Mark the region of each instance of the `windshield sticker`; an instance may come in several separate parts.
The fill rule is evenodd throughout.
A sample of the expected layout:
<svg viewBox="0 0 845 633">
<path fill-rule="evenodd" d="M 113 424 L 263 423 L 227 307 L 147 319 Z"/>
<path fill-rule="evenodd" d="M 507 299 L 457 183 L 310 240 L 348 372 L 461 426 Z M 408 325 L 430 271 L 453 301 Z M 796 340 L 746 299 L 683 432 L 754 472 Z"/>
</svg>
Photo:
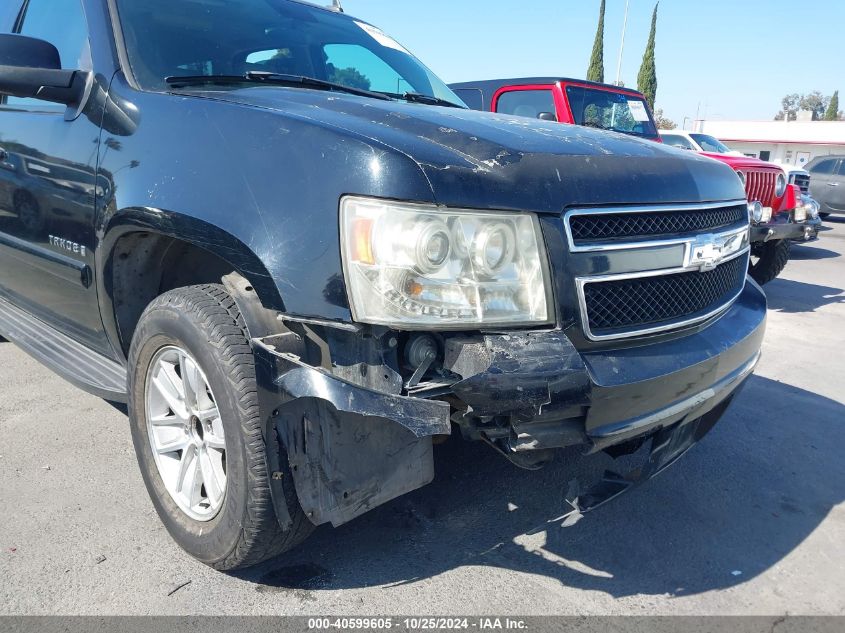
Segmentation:
<svg viewBox="0 0 845 633">
<path fill-rule="evenodd" d="M 650 120 L 644 103 L 640 101 L 628 100 L 628 104 L 631 114 L 635 121 L 642 122 L 646 122 Z"/>
<path fill-rule="evenodd" d="M 410 55 L 410 53 L 396 41 L 392 38 L 376 27 L 362 22 L 355 21 L 356 24 L 382 46 L 394 49 Z"/>
</svg>

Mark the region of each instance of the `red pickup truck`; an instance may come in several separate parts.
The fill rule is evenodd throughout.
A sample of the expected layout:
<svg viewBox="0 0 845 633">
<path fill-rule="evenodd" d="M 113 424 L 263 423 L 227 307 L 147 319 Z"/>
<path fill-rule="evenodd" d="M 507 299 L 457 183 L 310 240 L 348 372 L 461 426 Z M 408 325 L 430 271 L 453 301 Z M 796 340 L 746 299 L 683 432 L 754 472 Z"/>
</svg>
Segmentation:
<svg viewBox="0 0 845 633">
<path fill-rule="evenodd" d="M 451 84 L 450 88 L 470 107 L 474 109 L 611 130 L 641 137 L 660 142 L 660 138 L 653 116 L 643 95 L 636 91 L 606 84 L 562 78 L 528 78 L 492 80 Z"/>
<path fill-rule="evenodd" d="M 542 77 L 536 78 L 486 80 L 451 84 L 450 88 L 472 109 L 599 128 L 662 142 L 652 113 L 642 93 L 627 88 L 575 79 Z M 804 214 L 800 188 L 787 183 L 786 176 L 778 166 L 749 157 L 700 152 L 706 156 L 721 161 L 734 168 L 746 188 L 751 222 L 752 258 L 749 272 L 758 283 L 764 284 L 776 278 L 788 262 L 791 240 L 805 238 L 807 230 L 813 230 Z"/>
</svg>

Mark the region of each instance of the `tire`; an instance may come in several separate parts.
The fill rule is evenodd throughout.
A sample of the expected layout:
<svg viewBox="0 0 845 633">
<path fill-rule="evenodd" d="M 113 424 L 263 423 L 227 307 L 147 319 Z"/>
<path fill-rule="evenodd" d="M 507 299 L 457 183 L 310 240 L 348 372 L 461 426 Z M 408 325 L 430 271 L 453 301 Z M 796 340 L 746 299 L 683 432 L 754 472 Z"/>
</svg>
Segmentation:
<svg viewBox="0 0 845 633">
<path fill-rule="evenodd" d="M 254 361 L 244 322 L 233 300 L 221 285 L 203 285 L 177 289 L 161 295 L 146 308 L 134 333 L 129 356 L 129 410 L 132 436 L 142 476 L 156 510 L 172 538 L 193 557 L 217 570 L 234 570 L 252 566 L 287 551 L 305 540 L 314 528 L 300 507 L 285 456 L 282 477 L 286 505 L 293 522 L 291 528 L 283 531 L 277 519 L 271 495 L 262 426 L 259 411 Z M 223 486 L 214 485 L 219 508 L 213 516 L 212 496 L 208 491 L 211 480 L 200 466 L 211 464 L 212 449 L 192 445 L 193 466 L 184 468 L 186 449 L 165 456 L 179 463 L 179 473 L 193 470 L 191 492 L 184 493 L 186 475 L 182 475 L 175 492 L 169 492 L 162 473 L 172 482 L 172 468 L 161 470 L 156 460 L 166 461 L 160 446 L 154 455 L 153 442 L 157 427 L 147 420 L 154 407 L 165 401 L 167 422 L 157 422 L 173 431 L 179 442 L 182 433 L 190 438 L 192 425 L 206 424 L 194 415 L 184 429 L 178 424 L 175 405 L 202 398 L 210 399 L 216 409 L 213 426 L 209 423 L 204 436 L 210 447 L 215 432 L 223 441 L 224 451 L 219 451 L 216 472 L 226 478 Z M 153 375 L 151 369 L 166 367 L 167 354 L 177 354 L 174 350 L 187 353 L 171 366 L 178 377 L 189 373 L 195 378 L 193 386 L 189 377 L 182 385 L 184 400 L 166 400 L 160 387 L 165 370 Z M 205 491 L 206 501 L 190 507 L 184 497 L 201 497 Z M 203 442 L 203 433 L 195 428 L 191 442 Z M 199 518 L 190 514 L 192 508 L 208 514 Z M 205 379 L 205 392 L 197 387 L 199 378 Z M 198 488 L 197 480 L 208 481 Z"/>
<path fill-rule="evenodd" d="M 759 285 L 764 285 L 777 278 L 786 266 L 789 260 L 791 249 L 791 240 L 777 240 L 752 245 L 752 261 L 749 268 L 749 274 Z M 753 261 L 756 256 L 757 262 Z"/>
</svg>

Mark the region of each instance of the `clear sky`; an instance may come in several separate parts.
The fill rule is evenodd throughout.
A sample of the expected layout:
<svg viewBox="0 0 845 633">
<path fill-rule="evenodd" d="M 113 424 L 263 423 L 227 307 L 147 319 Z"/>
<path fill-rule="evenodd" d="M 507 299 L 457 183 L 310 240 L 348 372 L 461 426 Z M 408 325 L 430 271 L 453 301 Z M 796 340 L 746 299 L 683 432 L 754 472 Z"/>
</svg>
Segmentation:
<svg viewBox="0 0 845 633">
<path fill-rule="evenodd" d="M 840 89 L 840 103 L 845 104 L 845 0 L 662 0 L 659 7 L 656 55 L 658 79 L 657 107 L 680 126 L 686 117 L 720 119 L 773 119 L 785 94 L 820 91 L 827 96 Z M 585 78 L 597 24 L 599 0 L 342 0 L 346 12 L 371 22 L 398 40 L 447 82 L 504 77 L 557 75 Z M 646 43 L 654 0 L 631 0 L 622 70 L 622 82 L 634 88 Z M 625 0 L 607 0 L 605 43 L 605 82 L 615 81 L 625 5 Z"/>
</svg>

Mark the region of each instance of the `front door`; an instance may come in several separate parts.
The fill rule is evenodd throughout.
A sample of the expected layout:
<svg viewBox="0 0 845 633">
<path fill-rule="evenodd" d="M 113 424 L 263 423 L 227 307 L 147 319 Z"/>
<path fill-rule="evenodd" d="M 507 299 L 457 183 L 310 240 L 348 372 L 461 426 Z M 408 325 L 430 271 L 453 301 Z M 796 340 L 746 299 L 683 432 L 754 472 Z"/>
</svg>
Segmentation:
<svg viewBox="0 0 845 633">
<path fill-rule="evenodd" d="M 97 188 L 96 172 L 100 133 L 96 114 L 83 114 L 74 120 L 66 120 L 65 107 L 38 100 L 4 97 L 0 105 L 0 292 L 9 300 L 70 336 L 103 352 L 109 352 L 99 313 L 94 276 L 94 217 Z M 81 0 L 29 0 L 13 31 L 55 44 L 59 51 L 63 68 L 92 70 L 87 24 Z"/>
<path fill-rule="evenodd" d="M 845 159 L 840 159 L 839 163 L 834 173 L 829 179 L 827 186 L 829 193 L 828 197 L 829 205 L 833 210 L 839 213 L 845 212 Z"/>
<path fill-rule="evenodd" d="M 836 177 L 841 161 L 835 157 L 829 157 L 821 159 L 810 167 L 811 180 L 810 191 L 813 198 L 819 202 L 822 213 L 830 213 L 838 210 L 833 206 L 835 192 L 843 186 L 836 187 Z"/>
</svg>

